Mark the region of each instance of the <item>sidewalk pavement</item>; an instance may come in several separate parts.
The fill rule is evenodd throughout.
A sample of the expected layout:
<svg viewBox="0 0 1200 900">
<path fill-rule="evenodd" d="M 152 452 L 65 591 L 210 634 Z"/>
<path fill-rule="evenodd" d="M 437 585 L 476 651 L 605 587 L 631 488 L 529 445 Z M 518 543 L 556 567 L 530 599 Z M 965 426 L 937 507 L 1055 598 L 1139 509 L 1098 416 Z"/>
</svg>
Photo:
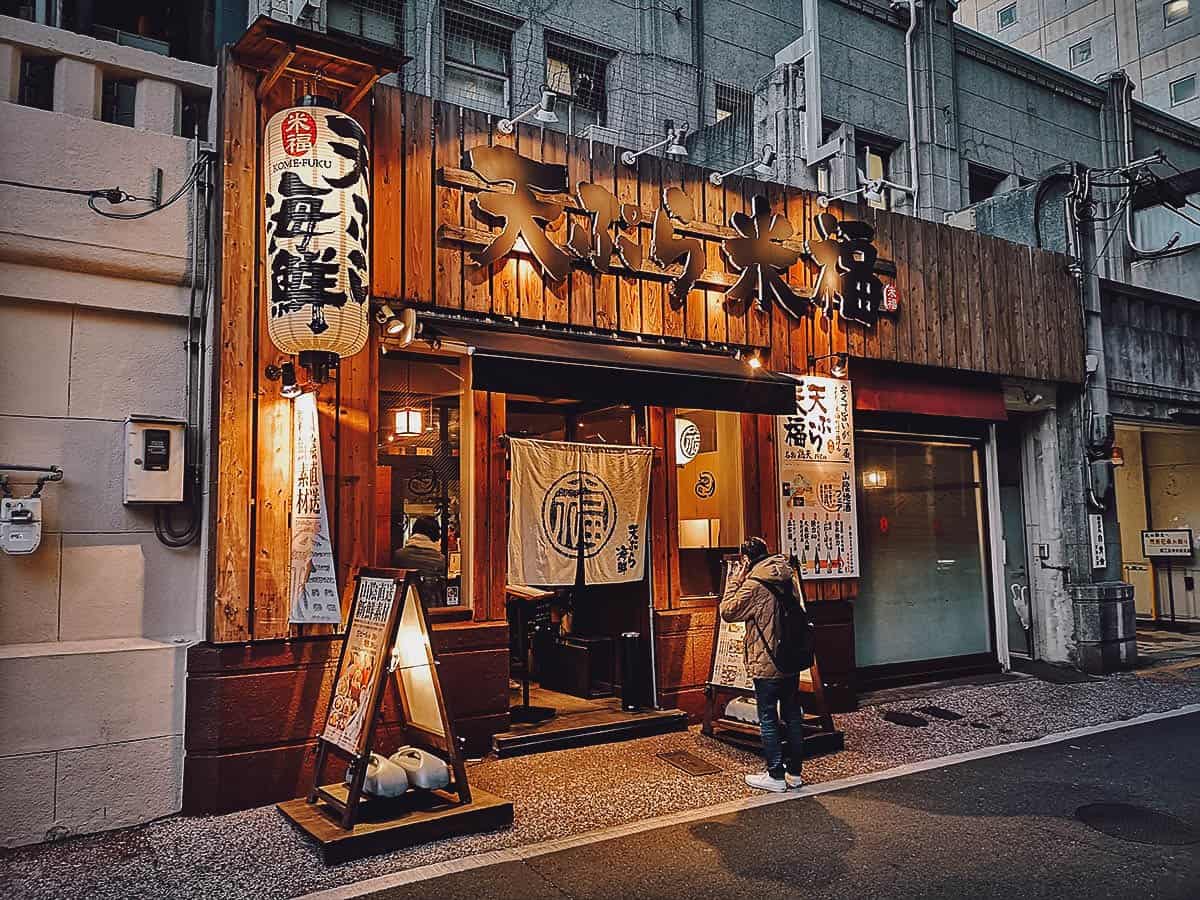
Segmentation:
<svg viewBox="0 0 1200 900">
<path fill-rule="evenodd" d="M 32 898 L 122 898 L 144 896 L 215 899 L 291 897 L 384 874 L 497 849 L 517 847 L 751 796 L 742 776 L 761 767 L 758 757 L 704 737 L 695 730 L 622 743 L 472 764 L 468 772 L 473 784 L 515 801 L 516 821 L 510 830 L 442 841 L 332 868 L 324 866 L 314 848 L 271 807 L 206 818 L 172 817 L 137 828 L 0 852 L 0 882 L 16 896 Z M 807 762 L 805 780 L 818 783 L 990 746 L 1033 740 L 1054 733 L 1200 702 L 1200 667 L 1161 668 L 1070 684 L 1053 683 L 1016 675 L 985 684 L 944 686 L 835 717 L 846 735 L 846 751 Z M 693 778 L 658 757 L 658 753 L 686 749 L 721 769 L 715 774 Z"/>
</svg>

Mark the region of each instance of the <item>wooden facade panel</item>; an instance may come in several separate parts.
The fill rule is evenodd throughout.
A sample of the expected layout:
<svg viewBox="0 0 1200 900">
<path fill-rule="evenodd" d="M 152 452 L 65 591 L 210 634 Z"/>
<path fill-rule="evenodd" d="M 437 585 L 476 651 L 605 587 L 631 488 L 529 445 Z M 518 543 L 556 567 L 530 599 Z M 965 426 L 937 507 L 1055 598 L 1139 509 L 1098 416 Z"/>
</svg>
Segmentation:
<svg viewBox="0 0 1200 900">
<path fill-rule="evenodd" d="M 402 293 L 405 301 L 418 304 L 428 304 L 433 302 L 433 231 L 434 227 L 433 184 L 433 156 L 434 132 L 431 100 L 416 94 L 404 94 L 403 222 L 402 259 Z"/>
<path fill-rule="evenodd" d="M 596 277 L 590 268 L 575 265 L 570 273 L 568 287 L 568 310 L 567 321 L 573 325 L 588 327 L 597 324 L 598 312 L 596 308 Z M 570 190 L 577 195 L 579 186 L 585 182 L 602 181 L 602 175 L 593 174 L 594 163 L 587 151 L 587 143 L 579 138 L 571 137 L 565 161 L 568 167 L 568 185 Z M 567 216 L 570 221 L 566 226 L 566 235 L 571 236 L 575 229 L 590 229 L 591 224 L 585 216 Z M 611 175 L 609 179 L 611 191 Z"/>
<path fill-rule="evenodd" d="M 396 91 L 377 91 L 375 95 L 372 157 L 372 192 L 373 244 L 371 278 L 372 293 L 376 296 L 398 300 L 402 295 L 402 259 L 401 254 L 403 177 L 404 127 L 403 93 Z"/>
<path fill-rule="evenodd" d="M 463 262 L 463 308 L 472 312 L 485 313 L 492 311 L 491 274 L 488 267 L 482 267 L 471 261 L 464 251 Z M 462 110 L 462 145 L 464 153 L 474 146 L 487 146 L 491 137 L 488 115 L 475 110 Z M 471 198 L 461 191 L 462 225 L 472 224 L 476 227 L 488 227 L 477 220 L 471 208 Z"/>
<path fill-rule="evenodd" d="M 440 307 L 458 309 L 463 307 L 463 248 L 447 244 L 434 244 L 436 265 L 433 303 Z M 435 131 L 436 137 L 434 167 L 460 164 L 462 153 L 462 109 L 451 104 L 438 104 L 435 110 L 436 122 Z M 436 184 L 436 223 L 463 224 L 463 192 L 441 184 Z"/>
<path fill-rule="evenodd" d="M 669 302 L 665 296 L 664 286 L 662 282 L 655 280 L 641 279 L 641 332 L 655 336 L 664 334 L 664 302 Z M 638 203 L 643 208 L 656 208 L 662 199 L 662 184 L 659 160 L 651 155 L 643 155 L 637 159 L 636 168 L 638 187 Z M 651 241 L 647 229 L 640 229 L 644 258 L 650 259 Z"/>
<path fill-rule="evenodd" d="M 257 268 L 258 148 L 256 78 L 252 71 L 226 61 L 222 68 L 222 91 L 220 111 L 222 180 L 221 215 L 223 242 L 220 265 L 219 353 L 217 412 L 217 464 L 220 475 L 216 493 L 216 514 L 214 594 L 209 624 L 209 638 L 215 641 L 239 641 L 251 637 L 252 512 L 254 427 L 253 410 L 257 353 L 255 327 L 258 298 L 255 289 Z"/>
</svg>

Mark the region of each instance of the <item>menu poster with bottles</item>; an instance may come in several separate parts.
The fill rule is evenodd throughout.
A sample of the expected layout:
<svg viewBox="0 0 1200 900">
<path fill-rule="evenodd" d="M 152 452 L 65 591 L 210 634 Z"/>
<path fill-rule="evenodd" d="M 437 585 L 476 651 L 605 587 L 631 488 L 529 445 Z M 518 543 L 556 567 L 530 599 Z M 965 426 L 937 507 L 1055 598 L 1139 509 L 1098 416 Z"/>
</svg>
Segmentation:
<svg viewBox="0 0 1200 900">
<path fill-rule="evenodd" d="M 814 376 L 797 376 L 795 414 L 776 417 L 776 442 L 778 456 L 781 552 L 797 559 L 804 579 L 854 578 L 859 576 L 859 562 L 855 488 L 853 407 L 850 381 Z"/>
</svg>

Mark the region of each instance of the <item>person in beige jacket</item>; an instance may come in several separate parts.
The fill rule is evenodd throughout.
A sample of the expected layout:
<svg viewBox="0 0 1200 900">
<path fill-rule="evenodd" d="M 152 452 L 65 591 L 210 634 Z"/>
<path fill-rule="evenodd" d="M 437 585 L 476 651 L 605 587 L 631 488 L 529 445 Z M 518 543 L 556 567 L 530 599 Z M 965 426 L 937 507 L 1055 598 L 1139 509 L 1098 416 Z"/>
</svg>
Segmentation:
<svg viewBox="0 0 1200 900">
<path fill-rule="evenodd" d="M 743 646 L 746 669 L 753 682 L 767 772 L 745 775 L 746 784 L 757 789 L 779 792 L 802 786 L 801 767 L 803 755 L 803 712 L 797 696 L 799 673 L 780 672 L 771 655 L 779 645 L 776 597 L 767 584 L 782 592 L 791 591 L 795 572 L 785 555 L 771 555 L 764 540 L 754 536 L 740 546 L 741 558 L 730 572 L 720 607 L 721 618 L 727 622 L 744 622 L 746 626 Z M 788 737 L 788 758 L 785 767 L 781 720 Z M 801 596 L 798 588 L 793 596 Z"/>
</svg>

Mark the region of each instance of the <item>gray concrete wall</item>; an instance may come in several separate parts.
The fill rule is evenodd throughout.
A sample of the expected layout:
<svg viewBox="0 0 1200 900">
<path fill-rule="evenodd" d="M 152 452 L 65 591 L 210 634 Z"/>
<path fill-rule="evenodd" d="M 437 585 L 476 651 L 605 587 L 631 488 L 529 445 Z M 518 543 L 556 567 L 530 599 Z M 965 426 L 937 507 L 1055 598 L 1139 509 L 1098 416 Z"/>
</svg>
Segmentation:
<svg viewBox="0 0 1200 900">
<path fill-rule="evenodd" d="M 113 221 L 90 212 L 83 197 L 3 185 L 0 192 L 0 385 L 0 463 L 62 466 L 65 480 L 45 487 L 43 545 L 29 557 L 0 556 L 0 762 L 0 846 L 133 824 L 179 810 L 181 797 L 184 651 L 204 631 L 199 547 L 170 551 L 154 537 L 152 511 L 123 506 L 124 420 L 129 414 L 185 417 L 185 340 L 192 258 L 191 208 L 187 198 L 143 220 Z M 89 188 L 117 186 L 142 197 L 153 195 L 154 168 L 162 168 L 167 195 L 184 182 L 195 158 L 195 145 L 176 134 L 181 93 L 210 94 L 215 84 L 212 69 L 0 16 L 0 54 L 9 58 L 30 54 L 57 59 L 53 111 L 20 106 L 14 81 L 0 84 L 0 178 L 46 186 Z M 133 78 L 138 85 L 134 128 L 98 121 L 98 92 L 105 77 Z M 29 477 L 18 476 L 14 494 L 29 493 Z M 128 204 L 118 211 L 146 210 L 146 204 Z"/>
</svg>

